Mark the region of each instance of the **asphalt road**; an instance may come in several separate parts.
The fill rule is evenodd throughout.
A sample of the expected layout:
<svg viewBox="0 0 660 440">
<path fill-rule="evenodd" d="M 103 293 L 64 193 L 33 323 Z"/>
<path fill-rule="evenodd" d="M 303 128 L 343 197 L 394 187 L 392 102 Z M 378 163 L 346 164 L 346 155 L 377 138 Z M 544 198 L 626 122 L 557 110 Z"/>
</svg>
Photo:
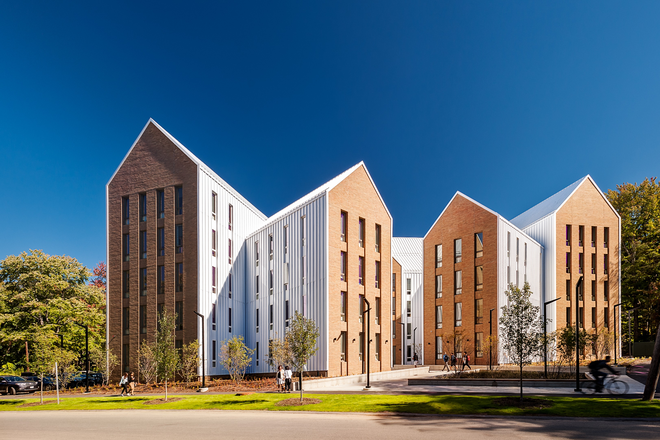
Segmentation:
<svg viewBox="0 0 660 440">
<path fill-rule="evenodd" d="M 627 372 L 628 376 L 644 385 L 646 385 L 647 378 L 650 366 L 650 362 L 645 364 L 639 364 L 629 367 Z M 656 397 L 660 398 L 660 382 L 659 380 L 656 389 Z"/>
<path fill-rule="evenodd" d="M 660 429 L 660 421 L 617 419 L 529 418 L 408 416 L 334 413 L 188 410 L 184 411 L 151 410 L 119 410 L 115 411 L 60 411 L 0 412 L 0 439 L 39 439 L 60 440 L 92 439 L 96 440 L 113 439 L 173 439 L 177 440 L 211 438 L 234 439 L 311 439 L 315 440 L 342 439 L 380 440 L 409 438 L 422 439 L 454 438 L 525 439 L 565 438 L 570 439 L 633 439 L 656 438 Z"/>
</svg>

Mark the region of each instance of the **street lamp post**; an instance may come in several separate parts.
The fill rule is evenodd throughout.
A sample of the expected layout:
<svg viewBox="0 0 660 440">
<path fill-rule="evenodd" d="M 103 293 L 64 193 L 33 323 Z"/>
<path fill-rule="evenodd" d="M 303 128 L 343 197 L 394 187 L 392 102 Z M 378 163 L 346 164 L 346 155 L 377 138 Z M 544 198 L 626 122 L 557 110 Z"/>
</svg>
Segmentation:
<svg viewBox="0 0 660 440">
<path fill-rule="evenodd" d="M 631 326 L 631 317 L 630 313 L 635 310 L 639 308 L 639 306 L 631 309 L 627 310 L 628 316 L 628 323 L 629 349 L 629 356 L 633 358 L 632 347 Z"/>
<path fill-rule="evenodd" d="M 86 389 L 85 393 L 89 393 L 89 366 L 90 368 L 89 359 L 88 338 L 88 326 L 77 323 L 74 323 L 77 325 L 85 329 L 85 340 L 86 362 L 86 380 L 85 378 L 86 385 Z"/>
<path fill-rule="evenodd" d="M 367 333 L 365 339 L 366 339 L 367 349 L 367 384 L 365 389 L 371 389 L 370 382 L 370 304 L 366 298 L 367 297 L 363 297 L 363 300 L 366 304 L 366 310 L 363 311 L 362 314 L 367 314 Z M 364 315 L 363 317 L 363 327 L 364 325 Z"/>
<path fill-rule="evenodd" d="M 617 330 L 619 321 L 617 319 L 616 311 L 617 307 L 619 307 L 624 303 L 619 303 L 615 305 L 614 304 L 613 310 L 614 308 L 614 337 L 614 365 L 617 366 L 617 335 Z"/>
<path fill-rule="evenodd" d="M 580 384 L 579 379 L 579 338 L 580 332 L 579 328 L 580 324 L 579 305 L 583 280 L 583 276 L 581 276 L 577 282 L 576 287 L 575 293 L 576 315 L 576 330 L 575 334 L 576 350 L 576 387 L 574 391 L 581 392 Z"/>
<path fill-rule="evenodd" d="M 490 335 L 489 344 L 489 370 L 492 370 L 492 312 L 496 310 L 495 308 L 491 308 L 489 314 Z"/>
<path fill-rule="evenodd" d="M 545 379 L 549 378 L 548 377 L 547 368 L 547 305 L 548 305 L 561 299 L 561 297 L 552 300 L 544 303 L 544 319 L 543 323 L 544 337 L 544 369 Z"/>
<path fill-rule="evenodd" d="M 202 339 L 202 387 L 197 392 L 205 392 L 209 390 L 205 385 L 205 333 L 204 329 L 205 327 L 204 316 L 196 311 L 193 312 L 200 318 L 202 323 L 201 327 Z"/>
<path fill-rule="evenodd" d="M 415 327 L 413 333 L 413 361 L 415 356 L 417 354 L 416 351 L 416 333 L 417 327 Z M 415 366 L 416 368 L 416 365 Z"/>
</svg>

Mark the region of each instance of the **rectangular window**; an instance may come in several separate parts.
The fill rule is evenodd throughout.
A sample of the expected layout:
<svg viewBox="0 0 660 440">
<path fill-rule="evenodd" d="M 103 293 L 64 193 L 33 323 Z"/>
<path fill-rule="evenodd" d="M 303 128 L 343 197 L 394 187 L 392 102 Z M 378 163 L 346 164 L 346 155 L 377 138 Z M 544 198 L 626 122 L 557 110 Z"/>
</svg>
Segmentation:
<svg viewBox="0 0 660 440">
<path fill-rule="evenodd" d="M 475 234 L 475 258 L 478 258 L 483 256 L 483 232 L 481 232 Z"/>
<path fill-rule="evenodd" d="M 591 229 L 591 247 L 596 247 L 597 235 L 597 228 L 596 226 L 592 226 Z"/>
<path fill-rule="evenodd" d="M 122 200 L 122 216 L 123 222 L 121 222 L 125 225 L 129 225 L 130 223 L 130 199 L 127 197 L 123 197 Z"/>
<path fill-rule="evenodd" d="M 346 242 L 347 238 L 347 213 L 343 211 L 341 211 L 340 216 L 340 220 L 341 224 L 340 227 L 341 229 L 340 238 L 342 242 Z"/>
<path fill-rule="evenodd" d="M 396 294 L 396 273 L 392 273 L 392 292 L 395 297 Z"/>
<path fill-rule="evenodd" d="M 365 233 L 365 220 L 361 218 L 359 220 L 359 247 L 364 247 Z"/>
<path fill-rule="evenodd" d="M 436 329 L 442 329 L 443 320 L 442 311 L 442 305 L 436 305 Z"/>
<path fill-rule="evenodd" d="M 407 301 L 406 304 L 407 304 L 406 311 L 406 316 L 410 318 L 412 314 L 412 310 L 411 301 Z"/>
<path fill-rule="evenodd" d="M 124 256 L 123 260 L 126 262 L 130 261 L 130 234 L 124 234 L 123 237 L 123 256 Z"/>
<path fill-rule="evenodd" d="M 347 345 L 347 333 L 345 332 L 341 332 L 340 335 L 340 360 L 342 361 L 346 361 Z"/>
<path fill-rule="evenodd" d="M 462 302 L 455 303 L 455 327 L 459 327 L 462 326 L 462 304 Z"/>
<path fill-rule="evenodd" d="M 413 332 L 412 325 L 411 323 L 407 323 L 406 327 L 407 333 L 407 339 L 412 339 Z"/>
<path fill-rule="evenodd" d="M 212 266 L 211 276 L 212 280 L 212 291 L 215 292 L 216 290 L 216 267 L 214 266 Z"/>
<path fill-rule="evenodd" d="M 130 315 L 129 308 L 124 306 L 123 311 L 122 322 L 124 335 L 126 335 L 130 334 Z"/>
<path fill-rule="evenodd" d="M 122 364 L 123 372 L 128 373 L 129 371 L 129 344 L 123 344 L 122 357 Z"/>
<path fill-rule="evenodd" d="M 395 339 L 396 339 L 396 320 L 394 319 L 393 318 L 391 327 L 392 331 L 392 338 Z"/>
<path fill-rule="evenodd" d="M 524 266 L 527 266 L 527 243 L 525 243 L 524 246 Z"/>
<path fill-rule="evenodd" d="M 375 323 L 376 325 L 380 325 L 380 319 L 379 319 L 381 311 L 381 301 L 379 297 L 376 297 L 375 300 Z"/>
<path fill-rule="evenodd" d="M 480 298 L 475 300 L 475 323 L 478 324 L 482 324 L 483 322 L 483 300 L 484 299 Z"/>
<path fill-rule="evenodd" d="M 161 265 L 157 267 L 157 293 L 160 294 L 164 294 L 165 292 L 165 269 L 163 265 Z"/>
<path fill-rule="evenodd" d="M 460 359 L 462 357 L 463 347 L 462 342 L 463 340 L 462 335 L 456 335 L 455 340 L 455 352 L 457 353 L 457 357 Z"/>
<path fill-rule="evenodd" d="M 269 236 L 269 259 L 272 260 L 273 258 L 274 247 L 273 236 L 271 233 Z"/>
<path fill-rule="evenodd" d="M 596 328 L 596 316 L 597 318 L 596 311 L 596 307 L 592 307 L 591 310 L 591 326 L 592 328 Z"/>
<path fill-rule="evenodd" d="M 217 344 L 216 340 L 212 340 L 212 346 L 211 351 L 212 351 L 211 355 L 212 359 L 212 366 L 215 367 L 216 363 Z"/>
<path fill-rule="evenodd" d="M 379 284 L 380 276 L 380 261 L 376 261 L 375 264 L 375 288 L 380 288 L 380 282 Z"/>
<path fill-rule="evenodd" d="M 462 239 L 456 239 L 455 241 L 454 239 L 455 257 L 455 263 L 460 263 L 462 260 Z"/>
<path fill-rule="evenodd" d="M 604 247 L 607 248 L 609 247 L 609 227 L 605 227 L 604 230 L 604 237 L 603 235 L 604 243 Z"/>
<path fill-rule="evenodd" d="M 272 330 L 273 328 L 273 307 L 272 303 L 269 307 L 269 329 Z"/>
<path fill-rule="evenodd" d="M 147 218 L 147 207 L 146 194 L 142 193 L 139 198 L 140 221 L 141 222 L 146 222 Z"/>
<path fill-rule="evenodd" d="M 454 286 L 455 284 L 455 295 L 459 295 L 462 294 L 462 271 L 458 270 L 459 271 L 455 271 Z"/>
<path fill-rule="evenodd" d="M 475 347 L 476 357 L 483 357 L 483 332 L 479 332 L 475 333 Z"/>
<path fill-rule="evenodd" d="M 228 240 L 228 263 L 231 264 L 232 262 L 232 242 L 230 237 Z"/>
<path fill-rule="evenodd" d="M 571 244 L 571 225 L 566 225 L 566 229 L 565 240 L 566 246 L 570 246 Z"/>
<path fill-rule="evenodd" d="M 165 307 L 165 304 L 163 303 L 158 303 L 157 306 L 157 330 L 160 331 L 161 327 L 161 318 L 163 315 Z"/>
<path fill-rule="evenodd" d="M 380 347 L 381 337 L 380 333 L 376 333 L 375 336 L 375 358 L 378 362 L 380 359 Z"/>
<path fill-rule="evenodd" d="M 410 295 L 411 293 L 411 278 L 407 278 L 406 281 L 406 291 L 407 295 Z"/>
<path fill-rule="evenodd" d="M 269 274 L 269 294 L 272 295 L 273 295 L 273 284 L 274 280 L 273 275 L 273 269 L 270 269 Z"/>
<path fill-rule="evenodd" d="M 359 295 L 358 297 L 359 305 L 359 322 L 362 323 L 363 321 L 364 305 L 364 297 L 363 295 Z"/>
<path fill-rule="evenodd" d="M 228 229 L 231 230 L 232 230 L 233 222 L 233 205 L 229 204 L 228 209 Z"/>
<path fill-rule="evenodd" d="M 436 336 L 435 341 L 436 339 L 436 360 L 442 360 L 443 358 L 443 350 L 442 337 L 440 336 Z"/>
<path fill-rule="evenodd" d="M 571 265 L 571 254 L 572 253 L 568 252 L 566 254 L 566 273 L 570 273 Z"/>
<path fill-rule="evenodd" d="M 285 327 L 288 327 L 289 325 L 290 320 L 289 307 L 289 300 L 286 300 L 285 303 L 285 311 L 284 309 L 285 315 Z"/>
<path fill-rule="evenodd" d="M 584 328 L 584 307 L 579 307 L 579 328 Z"/>
<path fill-rule="evenodd" d="M 157 233 L 158 256 L 164 256 L 165 254 L 165 237 L 164 228 L 158 228 Z"/>
<path fill-rule="evenodd" d="M 596 255 L 597 254 L 593 253 L 591 255 L 591 273 L 594 274 L 596 273 Z"/>
<path fill-rule="evenodd" d="M 301 245 L 304 246 L 305 246 L 306 234 L 306 217 L 304 216 L 302 216 L 300 220 L 301 220 Z"/>
<path fill-rule="evenodd" d="M 597 282 L 596 280 L 592 280 L 591 283 L 591 299 L 592 301 L 596 301 L 596 288 Z"/>
<path fill-rule="evenodd" d="M 255 320 L 256 326 L 256 333 L 260 332 L 259 331 L 259 310 L 257 307 L 256 312 L 256 322 Z"/>
<path fill-rule="evenodd" d="M 178 301 L 176 302 L 175 303 L 175 329 L 178 330 L 183 330 L 183 303 L 182 301 Z"/>
<path fill-rule="evenodd" d="M 142 268 L 141 270 L 140 268 L 140 296 L 146 296 L 147 292 L 147 270 L 146 268 Z"/>
<path fill-rule="evenodd" d="M 583 253 L 579 253 L 578 256 L 578 268 L 579 274 L 583 274 L 584 260 L 584 255 Z"/>
<path fill-rule="evenodd" d="M 147 231 L 141 231 L 140 234 L 140 258 L 142 259 L 146 259 L 147 257 Z"/>
<path fill-rule="evenodd" d="M 256 341 L 255 353 L 256 365 L 257 367 L 259 364 L 259 360 L 260 354 L 259 347 L 259 343 L 260 342 Z"/>
<path fill-rule="evenodd" d="M 231 333 L 232 331 L 232 309 L 230 306 L 228 309 L 228 332 Z"/>
<path fill-rule="evenodd" d="M 176 253 L 182 253 L 183 249 L 183 226 L 182 224 L 179 224 L 175 225 L 175 243 Z"/>
<path fill-rule="evenodd" d="M 255 292 L 258 299 L 259 289 L 259 284 L 260 286 L 259 279 L 259 275 L 256 275 L 255 278 Z"/>
<path fill-rule="evenodd" d="M 377 224 L 375 226 L 375 250 L 378 254 L 380 252 L 381 236 L 381 226 Z"/>
<path fill-rule="evenodd" d="M 511 233 L 509 232 L 507 232 L 507 258 L 510 258 L 511 240 Z"/>
<path fill-rule="evenodd" d="M 408 362 L 412 361 L 411 360 L 412 354 L 412 347 L 409 345 L 407 345 L 406 348 L 406 357 Z"/>
<path fill-rule="evenodd" d="M 475 269 L 475 290 L 478 291 L 483 290 L 483 266 L 476 266 Z"/>
<path fill-rule="evenodd" d="M 441 298 L 442 296 L 442 275 L 436 275 L 435 289 L 436 293 L 436 298 Z"/>
<path fill-rule="evenodd" d="M 584 236 L 584 227 L 583 225 L 579 225 L 578 244 L 579 248 L 583 246 Z"/>
<path fill-rule="evenodd" d="M 284 226 L 283 232 L 284 244 L 284 251 L 286 255 L 288 252 L 288 230 L 288 226 Z"/>
<path fill-rule="evenodd" d="M 608 302 L 609 300 L 609 281 L 605 280 L 604 283 L 604 301 Z"/>
<path fill-rule="evenodd" d="M 566 310 L 566 327 L 571 326 L 572 321 L 571 308 L 572 307 L 567 307 Z"/>
<path fill-rule="evenodd" d="M 516 238 L 516 262 L 520 261 L 519 260 L 519 238 Z"/>
<path fill-rule="evenodd" d="M 215 330 L 216 328 L 217 318 L 216 314 L 217 304 L 213 302 L 211 310 L 211 314 L 212 330 Z"/>
<path fill-rule="evenodd" d="M 255 261 L 255 266 L 259 267 L 259 261 L 260 257 L 259 252 L 259 245 L 258 241 L 254 243 Z"/>
<path fill-rule="evenodd" d="M 217 212 L 217 194 L 213 191 L 212 190 L 211 205 L 211 211 L 214 217 L 216 217 L 215 216 Z"/>
<path fill-rule="evenodd" d="M 347 263 L 347 256 L 346 252 L 341 251 L 340 277 L 341 281 L 347 281 L 346 273 Z"/>
<path fill-rule="evenodd" d="M 604 254 L 604 274 L 606 274 L 606 276 L 609 272 L 609 256 L 608 254 Z"/>
<path fill-rule="evenodd" d="M 566 300 L 570 301 L 571 299 L 571 282 L 570 280 L 566 280 Z"/>
<path fill-rule="evenodd" d="M 442 267 L 442 244 L 440 244 L 435 246 L 436 263 L 435 267 L 438 268 Z"/>
<path fill-rule="evenodd" d="M 181 186 L 177 186 L 179 187 L 175 187 L 175 214 L 178 215 L 182 215 L 183 213 L 183 190 Z"/>
<path fill-rule="evenodd" d="M 164 190 L 158 190 L 157 193 L 157 206 L 158 218 L 164 218 L 165 216 L 165 207 L 164 194 Z"/>
<path fill-rule="evenodd" d="M 604 307 L 604 327 L 609 328 L 609 309 L 608 307 Z"/>
<path fill-rule="evenodd" d="M 182 292 L 183 290 L 183 284 L 184 280 L 183 273 L 183 263 L 176 263 L 175 267 L 176 271 L 176 292 Z"/>
<path fill-rule="evenodd" d="M 212 243 L 212 256 L 216 256 L 217 245 L 217 241 L 216 230 L 214 229 L 212 229 L 211 239 Z"/>
<path fill-rule="evenodd" d="M 341 320 L 345 322 L 346 320 L 346 292 L 341 292 L 341 294 L 339 298 L 339 311 L 341 318 Z"/>
<path fill-rule="evenodd" d="M 232 272 L 230 271 L 228 275 L 228 298 L 232 298 Z"/>
<path fill-rule="evenodd" d="M 301 283 L 304 285 L 306 281 L 306 260 L 305 255 L 302 255 L 301 258 L 301 270 L 302 278 Z"/>
<path fill-rule="evenodd" d="M 129 298 L 130 296 L 130 270 L 125 270 L 127 271 L 123 271 L 123 297 L 125 298 Z"/>
<path fill-rule="evenodd" d="M 364 272 L 364 257 L 360 256 L 359 258 L 358 273 L 358 283 L 363 286 L 364 275 L 363 270 Z"/>
<path fill-rule="evenodd" d="M 142 334 L 146 334 L 147 332 L 147 306 L 145 305 L 141 305 L 140 308 L 140 333 Z"/>
</svg>

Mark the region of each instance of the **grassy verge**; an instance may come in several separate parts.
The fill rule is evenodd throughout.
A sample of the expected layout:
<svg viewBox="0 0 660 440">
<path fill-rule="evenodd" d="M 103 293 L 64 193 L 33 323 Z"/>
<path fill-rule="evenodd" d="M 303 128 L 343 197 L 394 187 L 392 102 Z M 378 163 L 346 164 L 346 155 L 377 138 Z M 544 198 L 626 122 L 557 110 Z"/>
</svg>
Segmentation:
<svg viewBox="0 0 660 440">
<path fill-rule="evenodd" d="M 346 412 L 379 412 L 433 414 L 533 415 L 580 417 L 660 417 L 660 401 L 648 402 L 626 399 L 573 398 L 567 397 L 544 397 L 543 399 L 552 402 L 549 408 L 522 408 L 502 406 L 497 400 L 498 396 L 439 396 L 419 395 L 403 396 L 381 395 L 324 395 L 306 394 L 306 397 L 319 399 L 322 403 L 295 407 L 275 406 L 278 401 L 295 397 L 295 393 L 287 395 L 256 393 L 247 396 L 221 395 L 178 396 L 181 400 L 159 404 L 145 404 L 146 401 L 161 398 L 152 396 L 80 398 L 71 398 L 61 399 L 61 404 L 51 403 L 43 405 L 24 406 L 25 403 L 38 402 L 38 399 L 0 400 L 0 410 L 30 411 L 51 410 L 103 410 L 126 409 L 183 409 L 299 411 Z"/>
</svg>

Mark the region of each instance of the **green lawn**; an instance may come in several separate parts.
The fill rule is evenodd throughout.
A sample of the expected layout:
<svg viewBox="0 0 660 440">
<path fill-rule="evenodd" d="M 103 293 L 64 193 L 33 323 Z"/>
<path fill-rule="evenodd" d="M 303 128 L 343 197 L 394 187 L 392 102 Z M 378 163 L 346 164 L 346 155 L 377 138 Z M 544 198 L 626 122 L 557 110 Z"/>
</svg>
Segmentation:
<svg viewBox="0 0 660 440">
<path fill-rule="evenodd" d="M 660 401 L 646 402 L 628 399 L 575 398 L 565 397 L 544 397 L 553 403 L 549 408 L 539 409 L 526 409 L 502 406 L 496 402 L 497 396 L 479 396 L 381 395 L 305 394 L 305 397 L 320 399 L 323 403 L 296 407 L 285 407 L 275 406 L 276 402 L 288 398 L 296 397 L 296 394 L 280 395 L 276 394 L 256 393 L 247 396 L 223 395 L 192 395 L 179 396 L 182 400 L 162 404 L 146 405 L 146 401 L 162 397 L 146 396 L 125 397 L 71 398 L 61 399 L 61 405 L 52 404 L 22 407 L 26 402 L 38 402 L 38 399 L 16 400 L 0 400 L 0 410 L 30 411 L 49 410 L 170 409 L 256 410 L 285 411 L 366 412 L 378 412 L 435 414 L 533 415 L 580 417 L 660 417 Z"/>
</svg>

